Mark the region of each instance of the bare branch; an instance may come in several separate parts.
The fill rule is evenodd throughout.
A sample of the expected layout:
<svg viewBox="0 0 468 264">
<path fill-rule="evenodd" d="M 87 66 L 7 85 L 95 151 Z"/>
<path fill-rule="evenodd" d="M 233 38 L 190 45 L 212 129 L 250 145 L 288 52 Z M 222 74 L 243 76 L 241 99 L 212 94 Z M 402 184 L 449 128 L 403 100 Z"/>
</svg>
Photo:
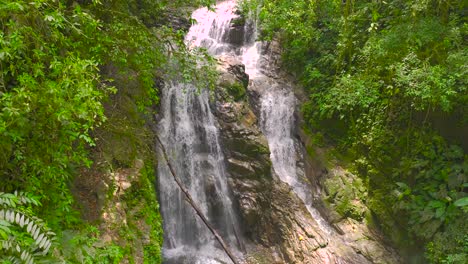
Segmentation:
<svg viewBox="0 0 468 264">
<path fill-rule="evenodd" d="M 223 239 L 214 228 L 209 221 L 204 215 L 200 208 L 195 203 L 187 189 L 183 185 L 183 184 L 179 178 L 177 177 L 174 169 L 169 161 L 165 148 L 157 134 L 155 136 L 158 142 L 161 147 L 164 158 L 169 169 L 174 179 L 181 190 L 185 195 L 188 202 L 196 212 L 197 214 L 219 242 L 226 253 L 233 262 L 235 264 L 240 264 Z"/>
</svg>

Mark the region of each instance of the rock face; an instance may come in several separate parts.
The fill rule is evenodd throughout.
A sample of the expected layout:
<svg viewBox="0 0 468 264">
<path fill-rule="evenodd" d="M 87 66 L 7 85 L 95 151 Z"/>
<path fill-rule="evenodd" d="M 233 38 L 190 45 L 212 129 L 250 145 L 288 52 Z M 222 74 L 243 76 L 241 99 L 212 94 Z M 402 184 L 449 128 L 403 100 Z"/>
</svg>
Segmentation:
<svg viewBox="0 0 468 264">
<path fill-rule="evenodd" d="M 232 20 L 230 24 L 230 29 L 226 33 L 223 38 L 223 42 L 238 46 L 242 45 L 244 43 L 245 29 L 246 20 L 239 11 L 235 13 L 239 16 L 238 17 Z"/>
<path fill-rule="evenodd" d="M 227 170 L 230 175 L 230 182 L 245 231 L 245 236 L 254 244 L 248 247 L 248 263 L 360 263 L 400 263 L 397 255 L 383 244 L 378 234 L 359 221 L 363 219 L 365 207 L 354 200 L 355 189 L 340 198 L 351 200 L 354 206 L 348 211 L 344 210 L 349 217 L 343 217 L 324 202 L 320 203 L 322 213 L 335 224 L 340 240 L 335 240 L 333 235 L 326 234 L 321 230 L 304 205 L 287 184 L 280 181 L 273 171 L 267 140 L 259 128 L 259 91 L 247 89 L 248 77 L 244 71 L 244 65 L 230 57 L 223 57 L 218 60 L 220 76 L 213 106 L 213 110 L 218 120 L 223 148 L 227 163 Z M 330 173 L 318 162 L 306 157 L 302 165 L 312 185 L 320 191 L 325 179 L 332 179 L 323 193 L 328 202 L 338 198 L 336 189 L 349 184 L 349 175 L 341 171 Z M 272 62 L 271 75 L 277 69 Z M 302 130 L 297 129 L 299 138 Z M 308 140 L 304 135 L 302 142 Z M 270 54 L 278 51 L 269 50 Z"/>
<path fill-rule="evenodd" d="M 232 24 L 230 31 L 226 34 L 224 40 L 225 42 L 236 46 L 240 46 L 244 41 L 244 25 L 240 24 L 241 25 L 236 24 Z"/>
<path fill-rule="evenodd" d="M 309 221 L 307 211 L 298 198 L 292 195 L 290 188 L 286 184 L 279 181 L 273 177 L 267 142 L 257 125 L 258 120 L 245 97 L 236 101 L 233 95 L 229 94 L 230 86 L 242 84 L 246 88 L 246 74 L 238 70 L 244 67 L 234 60 L 224 60 L 221 69 L 221 75 L 217 94 L 216 113 L 219 122 L 229 172 L 231 176 L 231 183 L 246 230 L 246 235 L 253 241 L 267 248 L 272 248 L 275 253 L 273 259 L 277 263 L 300 263 L 307 258 L 303 253 L 315 251 L 327 245 L 328 241 L 314 230 L 318 228 L 312 225 L 313 221 Z"/>
</svg>

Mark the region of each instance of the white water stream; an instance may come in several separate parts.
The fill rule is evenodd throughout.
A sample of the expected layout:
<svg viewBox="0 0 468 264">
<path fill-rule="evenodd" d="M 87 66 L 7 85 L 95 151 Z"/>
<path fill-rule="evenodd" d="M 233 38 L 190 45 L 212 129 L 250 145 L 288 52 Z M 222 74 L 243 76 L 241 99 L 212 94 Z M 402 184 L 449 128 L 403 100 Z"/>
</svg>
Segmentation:
<svg viewBox="0 0 468 264">
<path fill-rule="evenodd" d="M 199 94 L 193 85 L 175 81 L 167 84 L 163 92 L 161 104 L 161 120 L 158 127 L 158 132 L 167 149 L 170 160 L 179 176 L 195 201 L 232 249 L 237 250 L 237 255 L 241 256 L 242 241 L 240 228 L 233 207 L 230 193 L 227 183 L 226 169 L 224 165 L 224 158 L 219 142 L 219 132 L 216 126 L 216 122 L 210 109 L 208 91 L 203 91 Z M 179 264 L 193 264 L 230 263 L 225 253 L 221 250 L 214 237 L 185 200 L 183 195 L 176 185 L 166 165 L 161 161 L 158 168 L 161 210 L 164 221 L 165 239 L 163 250 L 164 263 Z M 217 5 L 216 12 L 211 12 L 204 8 L 198 10 L 193 13 L 193 17 L 199 23 L 192 26 L 186 38 L 188 46 L 205 47 L 213 55 L 219 55 L 226 52 L 231 48 L 229 44 L 223 42 L 224 36 L 229 30 L 231 20 L 235 17 L 232 11 L 235 5 L 234 1 L 228 1 Z"/>
<path fill-rule="evenodd" d="M 232 200 L 228 186 L 224 159 L 219 142 L 219 132 L 216 126 L 216 122 L 210 110 L 208 92 L 203 91 L 198 95 L 194 86 L 177 82 L 168 84 L 162 95 L 161 110 L 161 119 L 158 129 L 161 139 L 166 146 L 171 162 L 196 202 L 227 241 L 241 257 L 242 240 L 240 228 L 232 204 Z M 312 205 L 312 197 L 311 188 L 298 175 L 297 162 L 302 159 L 296 148 L 297 142 L 293 135 L 296 100 L 291 86 L 281 85 L 262 73 L 262 68 L 259 64 L 262 43 L 255 41 L 257 27 L 253 24 L 253 31 L 244 41 L 244 45 L 236 46 L 228 43 L 231 21 L 238 16 L 234 12 L 236 1 L 231 0 L 217 3 L 214 13 L 205 8 L 197 9 L 192 16 L 198 23 L 192 26 L 186 37 L 187 45 L 191 47 L 205 47 L 211 55 L 217 56 L 227 54 L 238 57 L 246 66 L 246 71 L 250 77 L 252 85 L 266 80 L 273 85 L 261 95 L 261 112 L 262 128 L 268 140 L 274 170 L 280 179 L 290 185 L 292 189 L 302 200 L 313 217 L 325 232 L 332 233 L 331 229 Z M 214 238 L 188 205 L 176 185 L 165 164 L 161 162 L 158 168 L 160 185 L 161 209 L 164 220 L 165 240 L 163 251 L 165 263 L 190 264 L 230 263 L 223 251 L 221 251 Z"/>
<path fill-rule="evenodd" d="M 281 180 L 291 186 L 293 190 L 302 201 L 322 231 L 330 235 L 334 233 L 332 228 L 312 205 L 313 197 L 312 188 L 308 185 L 306 180 L 299 177 L 303 172 L 299 173 L 298 170 L 297 162 L 303 160 L 301 152 L 297 149 L 298 143 L 293 134 L 296 121 L 294 115 L 297 104 L 292 85 L 278 82 L 262 73 L 264 69 L 260 62 L 262 55 L 262 43 L 257 40 L 258 30 L 256 22 L 254 22 L 252 35 L 242 48 L 242 61 L 245 66 L 245 70 L 250 79 L 250 86 L 269 84 L 269 88 L 262 91 L 261 98 L 261 113 L 262 129 L 267 139 L 271 154 L 270 157 L 275 172 Z"/>
</svg>

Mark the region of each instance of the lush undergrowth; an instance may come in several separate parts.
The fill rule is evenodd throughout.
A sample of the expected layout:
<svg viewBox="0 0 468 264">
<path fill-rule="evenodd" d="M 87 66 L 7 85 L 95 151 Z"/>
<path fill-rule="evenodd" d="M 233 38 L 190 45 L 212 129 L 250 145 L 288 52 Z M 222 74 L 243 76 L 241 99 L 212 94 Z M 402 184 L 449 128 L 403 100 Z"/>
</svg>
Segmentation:
<svg viewBox="0 0 468 264">
<path fill-rule="evenodd" d="M 468 170 L 466 150 L 466 131 L 468 116 L 467 71 L 468 51 L 466 44 L 468 30 L 466 1 L 417 0 L 373 1 L 348 0 L 344 1 L 301 0 L 297 1 L 275 0 L 249 1 L 253 6 L 262 1 L 260 16 L 263 38 L 267 40 L 278 37 L 284 49 L 284 68 L 289 69 L 300 79 L 311 99 L 303 108 L 309 128 L 322 135 L 344 153 L 350 167 L 368 184 L 369 198 L 366 202 L 375 215 L 381 228 L 403 249 L 425 248 L 425 258 L 433 263 L 467 263 L 468 237 L 466 233 Z"/>
<path fill-rule="evenodd" d="M 1 206 L 20 211 L 29 217 L 40 217 L 46 226 L 58 235 L 57 241 L 74 240 L 76 245 L 89 249 L 98 236 L 96 227 L 81 220 L 76 200 L 72 194 L 73 180 L 85 167 L 90 167 L 93 162 L 92 153 L 100 150 L 95 149 L 97 137 L 106 133 L 112 127 L 104 125 L 112 113 L 105 106 L 122 104 L 121 94 L 130 92 L 131 107 L 124 111 L 135 112 L 133 123 L 145 123 L 145 114 L 150 114 L 159 101 L 157 80 L 172 73 L 174 69 L 173 62 L 177 62 L 185 79 L 205 82 L 212 79 L 203 76 L 211 71 L 197 71 L 194 55 L 184 48 L 182 31 L 172 30 L 170 23 L 170 13 L 181 13 L 180 9 L 209 4 L 213 1 L 139 1 L 135 0 L 93 1 L 40 0 L 33 1 L 12 0 L 0 2 L 0 192 L 12 193 L 16 191 L 26 192 L 26 197 L 33 196 L 34 206 L 26 204 L 13 208 L 10 203 Z M 86 259 L 86 263 L 118 263 L 125 253 L 120 246 L 97 247 Z M 20 245 L 35 240 L 39 244 L 42 240 L 28 238 L 21 226 L 15 226 L 15 221 L 5 221 L 0 219 L 0 243 L 15 238 Z M 61 244 L 56 242 L 53 252 L 57 260 L 68 262 L 81 262 L 75 257 L 68 259 Z M 149 263 L 160 262 L 159 249 L 146 248 L 145 253 L 152 256 Z M 151 224 L 157 237 L 161 228 L 159 215 L 156 211 Z M 2 253 L 7 249 L 0 244 L 0 261 L 8 262 L 7 255 L 17 256 L 18 252 Z M 154 173 L 146 177 L 141 184 L 153 184 Z M 150 200 L 156 199 L 154 194 L 139 194 Z M 157 203 L 148 202 L 149 209 L 157 209 Z M 126 89 L 129 83 L 135 85 L 136 89 Z M 7 196 L 14 200 L 23 197 Z M 94 132 L 98 127 L 102 127 L 99 133 Z M 116 82 L 117 77 L 124 82 Z"/>
</svg>

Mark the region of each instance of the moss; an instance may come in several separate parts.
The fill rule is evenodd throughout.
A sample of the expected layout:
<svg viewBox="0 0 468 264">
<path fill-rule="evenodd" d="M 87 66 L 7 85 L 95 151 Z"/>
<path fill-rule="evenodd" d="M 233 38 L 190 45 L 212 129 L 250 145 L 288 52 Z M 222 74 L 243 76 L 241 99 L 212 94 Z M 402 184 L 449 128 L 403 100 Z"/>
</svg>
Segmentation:
<svg viewBox="0 0 468 264">
<path fill-rule="evenodd" d="M 143 212 L 147 213 L 146 214 L 145 221 L 150 227 L 150 243 L 144 246 L 145 263 L 158 263 L 162 261 L 161 256 L 161 249 L 163 241 L 163 233 L 162 220 L 161 216 L 159 212 L 159 204 L 157 201 L 156 192 L 154 184 L 156 180 L 154 170 L 151 166 L 146 166 L 143 175 L 144 173 L 143 179 L 147 188 L 144 190 L 144 194 L 147 201 L 148 201 Z"/>
<path fill-rule="evenodd" d="M 257 154 L 270 154 L 269 148 L 265 146 L 261 145 L 257 145 L 257 149 L 256 147 L 255 152 Z"/>
<path fill-rule="evenodd" d="M 306 149 L 307 153 L 311 159 L 314 159 L 318 157 L 318 155 L 315 148 L 311 145 L 310 144 L 306 146 Z"/>
<path fill-rule="evenodd" d="M 244 86 L 240 83 L 236 82 L 231 85 L 227 87 L 229 94 L 233 96 L 235 101 L 238 101 L 244 98 L 246 94 L 246 90 Z"/>
<path fill-rule="evenodd" d="M 134 100 L 123 93 L 119 93 L 114 100 L 118 100 L 120 104 L 118 108 L 110 109 L 109 105 L 107 111 L 108 120 L 96 132 L 99 141 L 97 146 L 102 150 L 102 154 L 107 163 L 111 164 L 113 168 L 128 168 L 132 166 L 134 161 L 143 151 L 147 149 L 146 145 L 149 132 L 144 126 L 144 117 L 145 116 L 133 113 L 137 110 L 137 105 Z"/>
<path fill-rule="evenodd" d="M 110 231 L 113 235 L 113 241 L 120 246 L 126 262 L 131 263 L 161 263 L 162 233 L 162 221 L 159 211 L 159 206 L 156 194 L 155 181 L 155 173 L 153 167 L 155 163 L 153 149 L 152 132 L 148 127 L 147 120 L 152 120 L 138 109 L 138 103 L 141 99 L 138 94 L 142 87 L 137 82 L 127 81 L 127 87 L 122 87 L 111 101 L 119 103 L 114 106 L 106 105 L 108 120 L 96 133 L 99 140 L 98 147 L 100 151 L 96 157 L 96 163 L 104 164 L 102 171 L 114 171 L 126 176 L 127 180 L 131 183 L 131 187 L 123 191 L 121 195 L 114 193 L 120 189 L 112 180 L 108 185 L 106 203 L 110 211 L 122 219 L 113 223 L 106 223 L 110 219 L 104 220 L 103 225 L 109 225 Z M 114 209 L 119 202 L 121 209 Z"/>
<path fill-rule="evenodd" d="M 362 221 L 366 215 L 367 209 L 364 203 L 367 197 L 366 189 L 361 180 L 353 175 L 346 172 L 340 173 L 332 177 L 325 180 L 325 185 L 328 194 L 325 199 L 326 202 L 333 207 L 340 216 L 354 219 L 358 221 Z"/>
<path fill-rule="evenodd" d="M 219 86 L 220 89 L 224 90 L 227 94 L 229 96 L 235 101 L 239 101 L 245 98 L 246 93 L 246 89 L 244 85 L 241 82 L 235 81 L 234 82 L 224 81 Z"/>
<path fill-rule="evenodd" d="M 400 229 L 396 225 L 396 220 L 393 218 L 392 201 L 390 201 L 388 194 L 381 190 L 373 190 L 369 195 L 367 205 L 372 212 L 375 226 L 383 230 L 385 234 L 389 236 L 392 241 L 395 241 L 396 244 L 401 245 L 408 246 L 408 241 L 410 241 L 407 233 L 402 233 Z"/>
<path fill-rule="evenodd" d="M 141 170 L 137 181 L 133 182 L 129 190 L 126 191 L 124 198 L 127 205 L 132 212 L 130 217 L 128 217 L 128 224 L 129 228 L 124 235 L 128 238 L 139 240 L 143 245 L 143 257 L 144 263 L 159 263 L 162 261 L 161 256 L 161 249 L 163 241 L 163 236 L 162 219 L 159 210 L 159 205 L 157 201 L 155 186 L 155 173 L 150 159 Z"/>
<path fill-rule="evenodd" d="M 325 145 L 325 139 L 323 134 L 319 132 L 314 132 L 316 133 L 310 134 L 311 140 L 313 145 L 315 145 L 319 147 L 324 147 Z"/>
<path fill-rule="evenodd" d="M 360 221 L 364 218 L 365 212 L 365 207 L 363 210 L 363 208 L 352 203 L 352 201 L 347 198 L 345 198 L 340 201 L 335 208 L 337 212 L 341 215 L 345 217 L 347 217 Z"/>
</svg>

